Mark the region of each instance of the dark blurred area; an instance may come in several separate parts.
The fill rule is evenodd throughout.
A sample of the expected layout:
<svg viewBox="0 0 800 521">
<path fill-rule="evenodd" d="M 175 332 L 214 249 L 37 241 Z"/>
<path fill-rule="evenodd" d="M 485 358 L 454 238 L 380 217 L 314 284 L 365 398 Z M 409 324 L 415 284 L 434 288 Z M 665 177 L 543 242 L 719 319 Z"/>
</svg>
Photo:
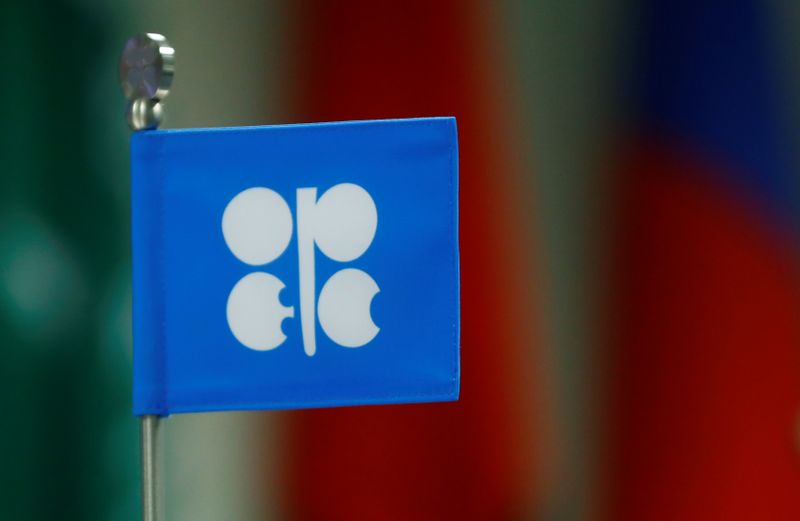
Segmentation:
<svg viewBox="0 0 800 521">
<path fill-rule="evenodd" d="M 451 115 L 458 119 L 461 178 L 462 394 L 458 403 L 347 408 L 294 412 L 178 415 L 164 422 L 166 520 L 185 520 L 622 520 L 800 520 L 800 346 L 798 133 L 800 6 L 787 0 L 724 2 L 719 0 L 453 1 L 135 1 L 56 0 L 42 3 L 8 2 L 0 4 L 0 90 L 5 101 L 0 139 L 0 339 L 2 350 L 0 520 L 128 520 L 140 517 L 137 423 L 130 410 L 131 326 L 128 135 L 117 77 L 117 56 L 128 36 L 145 31 L 165 33 L 176 49 L 176 78 L 166 103 L 166 128 Z"/>
</svg>

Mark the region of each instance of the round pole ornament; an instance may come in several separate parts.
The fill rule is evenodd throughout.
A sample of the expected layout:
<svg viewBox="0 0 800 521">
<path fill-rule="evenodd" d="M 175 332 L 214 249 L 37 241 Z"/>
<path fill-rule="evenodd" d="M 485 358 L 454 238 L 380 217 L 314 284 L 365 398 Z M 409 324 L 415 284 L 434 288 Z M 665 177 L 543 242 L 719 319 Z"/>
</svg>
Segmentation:
<svg viewBox="0 0 800 521">
<path fill-rule="evenodd" d="M 160 100 L 167 95 L 173 79 L 175 53 L 174 49 L 164 36 L 156 33 L 141 33 L 133 36 L 126 43 L 121 56 L 119 67 L 119 77 L 123 92 L 127 99 L 131 101 L 142 98 Z"/>
</svg>

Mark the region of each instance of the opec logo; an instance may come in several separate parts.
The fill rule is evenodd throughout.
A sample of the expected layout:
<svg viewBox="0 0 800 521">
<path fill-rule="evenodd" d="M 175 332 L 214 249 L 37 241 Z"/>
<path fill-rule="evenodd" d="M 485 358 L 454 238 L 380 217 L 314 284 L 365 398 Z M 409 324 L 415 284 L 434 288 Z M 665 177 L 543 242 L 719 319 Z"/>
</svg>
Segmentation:
<svg viewBox="0 0 800 521">
<path fill-rule="evenodd" d="M 334 342 L 344 347 L 355 348 L 368 344 L 380 332 L 370 316 L 371 300 L 381 289 L 368 273 L 355 268 L 342 268 L 324 282 L 317 298 L 315 274 L 315 259 L 316 249 L 334 261 L 344 263 L 356 260 L 370 247 L 377 229 L 377 209 L 369 193 L 357 184 L 344 183 L 333 186 L 317 199 L 317 188 L 300 188 L 296 190 L 296 225 L 299 271 L 300 318 L 304 350 L 309 357 L 316 353 L 316 319 L 326 335 Z M 255 187 L 242 191 L 229 202 L 223 213 L 222 228 L 225 241 L 233 255 L 244 263 L 259 268 L 240 279 L 231 290 L 227 303 L 227 321 L 233 335 L 243 346 L 263 352 L 279 347 L 286 339 L 281 327 L 283 320 L 295 317 L 295 309 L 281 304 L 279 294 L 286 286 L 283 281 L 260 268 L 280 257 L 288 247 L 295 227 L 290 209 L 283 197 L 269 188 Z"/>
</svg>

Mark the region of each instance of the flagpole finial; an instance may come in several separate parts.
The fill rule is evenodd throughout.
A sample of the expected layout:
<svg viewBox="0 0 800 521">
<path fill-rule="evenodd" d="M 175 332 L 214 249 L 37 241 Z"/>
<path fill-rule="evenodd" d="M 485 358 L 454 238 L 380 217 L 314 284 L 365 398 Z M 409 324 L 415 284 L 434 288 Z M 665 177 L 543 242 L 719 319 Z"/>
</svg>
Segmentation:
<svg viewBox="0 0 800 521">
<path fill-rule="evenodd" d="M 161 102 L 157 100 L 144 98 L 139 98 L 129 102 L 126 111 L 126 120 L 129 126 L 133 130 L 150 130 L 158 128 L 163 120 L 163 106 Z"/>
<path fill-rule="evenodd" d="M 155 33 L 140 33 L 129 38 L 124 47 L 119 64 L 119 79 L 124 94 L 129 101 L 126 113 L 127 124 L 134 130 L 145 130 L 158 128 L 163 118 L 163 107 L 161 102 L 167 95 L 173 79 L 175 67 L 175 50 L 163 35 Z"/>
</svg>

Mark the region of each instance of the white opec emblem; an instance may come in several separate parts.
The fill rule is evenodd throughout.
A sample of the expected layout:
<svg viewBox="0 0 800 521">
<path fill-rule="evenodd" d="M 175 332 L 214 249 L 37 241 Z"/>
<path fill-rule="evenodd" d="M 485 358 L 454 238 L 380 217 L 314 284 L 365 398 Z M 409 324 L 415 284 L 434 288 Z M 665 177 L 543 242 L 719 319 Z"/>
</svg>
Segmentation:
<svg viewBox="0 0 800 521">
<path fill-rule="evenodd" d="M 317 199 L 317 188 L 300 188 L 296 190 L 299 275 L 300 315 L 304 351 L 309 357 L 316 353 L 315 321 L 318 316 L 321 328 L 332 341 L 346 347 L 360 347 L 370 342 L 379 332 L 370 315 L 371 300 L 380 290 L 376 282 L 364 271 L 351 268 L 342 269 L 330 277 L 323 285 L 317 302 L 315 275 L 315 246 L 330 259 L 339 262 L 350 262 L 362 256 L 373 241 L 377 227 L 377 209 L 370 194 L 357 184 L 345 183 L 333 186 Z M 237 258 L 248 265 L 260 266 L 270 263 L 282 255 L 290 243 L 293 230 L 293 219 L 287 202 L 275 191 L 262 187 L 254 187 L 241 192 L 229 202 L 223 214 L 222 229 L 226 244 Z M 234 337 L 246 347 L 261 351 L 277 348 L 287 339 L 281 328 L 283 319 L 295 317 L 294 307 L 282 306 L 278 295 L 286 285 L 271 273 L 256 271 L 245 276 L 234 285 L 227 302 L 227 320 Z"/>
</svg>

